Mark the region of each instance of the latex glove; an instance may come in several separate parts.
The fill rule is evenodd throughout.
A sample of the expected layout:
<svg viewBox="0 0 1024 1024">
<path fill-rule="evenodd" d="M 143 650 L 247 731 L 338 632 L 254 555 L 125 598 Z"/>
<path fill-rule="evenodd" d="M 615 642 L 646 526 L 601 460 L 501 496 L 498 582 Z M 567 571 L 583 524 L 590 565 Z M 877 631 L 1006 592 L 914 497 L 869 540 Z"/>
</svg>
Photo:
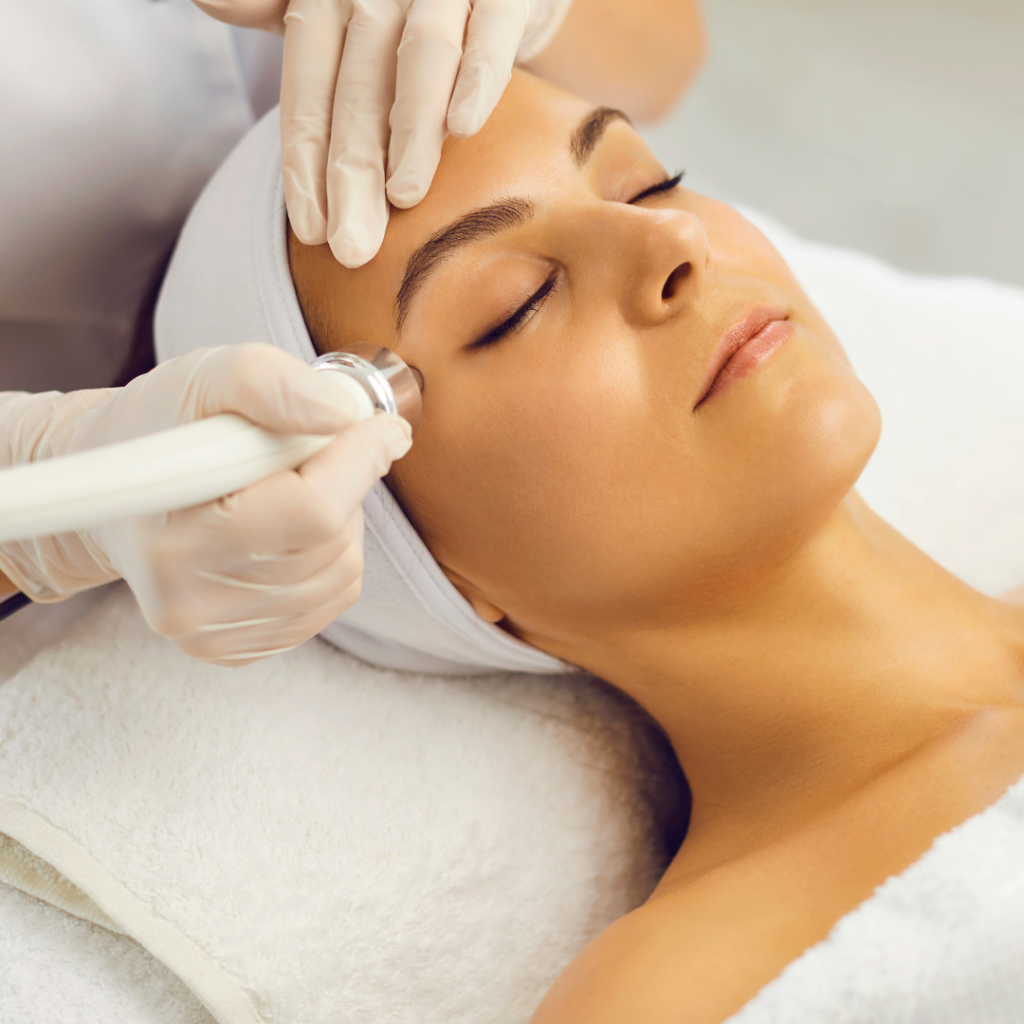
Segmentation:
<svg viewBox="0 0 1024 1024">
<path fill-rule="evenodd" d="M 283 352 L 260 344 L 200 350 L 162 365 L 121 389 L 6 396 L 0 402 L 0 464 L 12 465 L 110 444 L 222 412 L 236 412 L 270 431 L 340 436 L 295 471 L 281 472 L 230 496 L 191 509 L 115 523 L 87 531 L 0 545 L 0 570 L 35 601 L 55 601 L 122 576 L 129 583 L 149 624 L 192 656 L 221 664 L 240 665 L 296 646 L 321 630 L 355 602 L 359 592 L 363 545 L 362 498 L 411 444 L 408 425 L 397 416 L 378 416 L 356 423 L 354 404 L 332 381 Z"/>
<path fill-rule="evenodd" d="M 286 202 L 291 225 L 299 241 L 311 245 L 328 241 L 336 258 L 347 267 L 359 267 L 379 251 L 388 219 L 388 200 L 400 209 L 414 206 L 424 197 L 435 174 L 445 136 L 469 137 L 479 131 L 495 107 L 509 81 L 514 63 L 532 61 L 556 34 L 572 0 L 289 0 L 195 0 L 199 6 L 219 19 L 242 25 L 276 27 L 274 10 L 279 10 L 285 33 L 281 105 L 282 161 Z"/>
</svg>

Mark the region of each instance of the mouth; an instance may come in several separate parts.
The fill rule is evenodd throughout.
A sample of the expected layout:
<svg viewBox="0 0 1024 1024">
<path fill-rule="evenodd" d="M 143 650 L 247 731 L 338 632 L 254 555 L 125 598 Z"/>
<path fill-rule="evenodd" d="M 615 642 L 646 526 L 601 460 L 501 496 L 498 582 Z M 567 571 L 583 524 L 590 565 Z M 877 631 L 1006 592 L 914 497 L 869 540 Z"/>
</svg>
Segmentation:
<svg viewBox="0 0 1024 1024">
<path fill-rule="evenodd" d="M 789 322 L 787 313 L 778 307 L 758 306 L 749 312 L 743 319 L 728 329 L 717 346 L 696 405 L 695 410 L 767 359 L 793 332 L 793 325 Z"/>
</svg>

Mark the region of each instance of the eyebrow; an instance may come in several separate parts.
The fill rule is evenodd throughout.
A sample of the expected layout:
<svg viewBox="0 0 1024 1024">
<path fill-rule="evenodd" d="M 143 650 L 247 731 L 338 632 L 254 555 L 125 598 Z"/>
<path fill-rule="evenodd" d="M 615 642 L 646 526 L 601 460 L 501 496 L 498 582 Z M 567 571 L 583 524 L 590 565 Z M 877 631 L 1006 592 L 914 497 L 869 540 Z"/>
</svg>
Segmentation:
<svg viewBox="0 0 1024 1024">
<path fill-rule="evenodd" d="M 631 119 L 621 110 L 603 106 L 594 109 L 582 120 L 570 137 L 570 151 L 575 165 L 579 170 L 586 164 L 607 128 L 612 122 L 619 121 L 632 125 Z"/>
<path fill-rule="evenodd" d="M 517 227 L 531 218 L 534 212 L 533 203 L 521 198 L 509 198 L 469 212 L 433 234 L 409 259 L 394 303 L 399 334 L 402 329 L 415 295 L 433 271 L 462 247 Z M 608 126 L 618 119 L 632 125 L 630 118 L 622 111 L 608 107 L 599 107 L 588 112 L 569 137 L 569 149 L 574 165 L 580 169 L 587 163 Z"/>
<path fill-rule="evenodd" d="M 516 227 L 532 217 L 534 211 L 533 204 L 522 198 L 509 198 L 467 213 L 433 235 L 414 253 L 407 263 L 403 280 L 395 300 L 398 330 L 401 331 L 414 295 L 434 269 L 461 247 Z"/>
</svg>

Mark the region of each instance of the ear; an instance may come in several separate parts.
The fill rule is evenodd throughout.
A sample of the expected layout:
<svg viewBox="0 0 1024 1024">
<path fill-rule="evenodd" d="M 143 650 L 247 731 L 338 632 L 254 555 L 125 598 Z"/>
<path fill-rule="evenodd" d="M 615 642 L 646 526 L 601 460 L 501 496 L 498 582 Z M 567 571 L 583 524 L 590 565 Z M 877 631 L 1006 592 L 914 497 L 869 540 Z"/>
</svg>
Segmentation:
<svg viewBox="0 0 1024 1024">
<path fill-rule="evenodd" d="M 506 613 L 484 597 L 477 587 L 453 570 L 441 565 L 442 570 L 450 581 L 469 602 L 478 616 L 490 623 L 496 624 L 506 618 Z"/>
</svg>

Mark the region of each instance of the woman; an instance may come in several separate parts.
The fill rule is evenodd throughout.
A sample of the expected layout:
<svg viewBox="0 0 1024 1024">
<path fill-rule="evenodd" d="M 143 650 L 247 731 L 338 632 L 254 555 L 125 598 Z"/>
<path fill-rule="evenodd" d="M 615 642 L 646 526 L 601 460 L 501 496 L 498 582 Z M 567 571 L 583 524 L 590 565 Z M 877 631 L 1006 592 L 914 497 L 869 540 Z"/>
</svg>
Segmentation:
<svg viewBox="0 0 1024 1024">
<path fill-rule="evenodd" d="M 111 383 L 136 311 L 149 318 L 143 295 L 200 183 L 264 107 L 275 54 L 203 16 L 185 0 L 156 4 L 130 0 L 99 0 L 89 7 L 51 0 L 12 14 L 5 135 L 16 140 L 0 163 L 7 194 L 0 238 L 0 322 L 9 350 L 4 388 L 78 387 Z M 195 657 L 235 666 L 293 647 L 328 626 L 357 594 L 362 553 L 358 500 L 409 442 L 401 423 L 353 421 L 308 369 L 276 362 L 271 374 L 230 353 L 154 372 L 125 393 L 96 389 L 57 396 L 0 392 L 0 467 L 123 440 L 203 416 L 232 411 L 277 431 L 342 434 L 323 458 L 204 509 L 91 531 L 0 546 L 0 619 L 31 600 L 52 603 L 121 577 L 130 583 L 150 624 Z M 648 117 L 666 110 L 700 65 L 704 36 L 694 0 L 656 0 L 626 13 L 600 0 L 485 0 L 471 7 L 460 0 L 403 0 L 363 5 L 341 0 L 208 0 L 197 5 L 233 25 L 256 25 L 285 34 L 282 129 L 290 207 L 308 242 L 329 238 L 338 258 L 356 266 L 375 253 L 386 224 L 385 171 L 390 159 L 392 201 L 413 206 L 427 190 L 447 128 L 471 135 L 486 119 L 517 57 L 576 87 L 608 94 Z M 285 552 L 278 547 L 281 514 L 295 525 Z M 39 350 L 66 353 L 41 371 Z"/>
<path fill-rule="evenodd" d="M 770 243 L 735 211 L 685 190 L 658 163 L 624 119 L 519 74 L 478 139 L 448 142 L 432 191 L 418 208 L 394 215 L 378 258 L 356 271 L 340 268 L 325 249 L 290 244 L 292 275 L 310 334 L 324 350 L 364 338 L 391 347 L 419 369 L 425 381 L 423 419 L 412 452 L 393 467 L 388 482 L 444 573 L 481 617 L 537 649 L 609 680 L 651 711 L 665 729 L 691 784 L 694 805 L 687 838 L 651 900 L 597 938 L 562 975 L 534 1016 L 535 1024 L 723 1021 L 888 878 L 917 860 L 940 834 L 991 805 L 1024 771 L 1024 612 L 976 592 L 938 566 L 870 511 L 852 489 L 878 440 L 879 412 L 830 331 Z"/>
</svg>

